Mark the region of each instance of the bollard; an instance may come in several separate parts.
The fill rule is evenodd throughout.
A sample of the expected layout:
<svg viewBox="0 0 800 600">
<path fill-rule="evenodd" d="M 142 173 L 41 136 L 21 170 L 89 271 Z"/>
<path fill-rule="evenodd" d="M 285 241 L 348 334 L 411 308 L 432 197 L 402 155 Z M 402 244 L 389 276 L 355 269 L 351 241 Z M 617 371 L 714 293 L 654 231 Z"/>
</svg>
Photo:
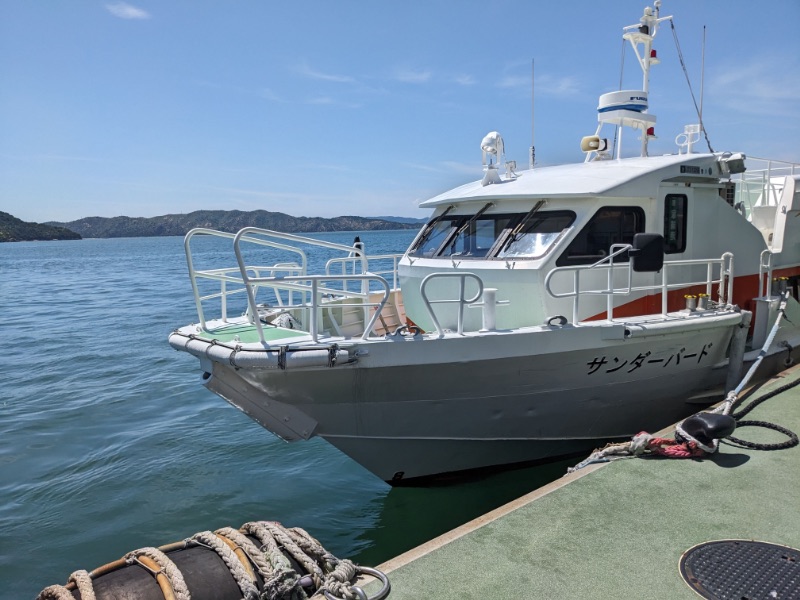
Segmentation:
<svg viewBox="0 0 800 600">
<path fill-rule="evenodd" d="M 496 328 L 496 308 L 497 302 L 496 297 L 498 289 L 494 288 L 484 288 L 483 292 L 482 309 L 482 327 L 481 331 L 494 331 Z"/>
</svg>

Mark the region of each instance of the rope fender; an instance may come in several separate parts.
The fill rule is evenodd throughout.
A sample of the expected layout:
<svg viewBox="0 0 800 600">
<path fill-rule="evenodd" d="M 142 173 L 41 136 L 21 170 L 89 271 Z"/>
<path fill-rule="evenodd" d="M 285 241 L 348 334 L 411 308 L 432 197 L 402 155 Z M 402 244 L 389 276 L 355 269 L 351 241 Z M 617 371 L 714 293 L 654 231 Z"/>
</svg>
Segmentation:
<svg viewBox="0 0 800 600">
<path fill-rule="evenodd" d="M 96 600 L 92 581 L 114 571 L 138 565 L 155 578 L 165 600 L 191 600 L 191 595 L 181 570 L 167 554 L 199 546 L 204 547 L 223 561 L 239 589 L 242 600 L 305 600 L 324 597 L 330 600 L 383 600 L 390 593 L 390 585 L 386 575 L 377 570 L 359 566 L 348 560 L 340 560 L 327 551 L 317 540 L 301 528 L 285 528 L 278 522 L 261 521 L 246 523 L 238 530 L 226 526 L 213 532 L 204 531 L 184 540 L 156 548 L 147 547 L 127 553 L 123 558 L 89 572 L 81 570 L 71 574 L 66 585 L 49 585 L 37 595 L 37 600 L 73 600 L 76 589 L 83 600 Z M 373 576 L 382 583 L 382 587 L 371 599 L 355 582 L 361 574 Z M 129 587 L 116 590 L 123 597 L 137 597 L 136 590 Z M 148 577 L 142 573 L 139 577 Z"/>
</svg>

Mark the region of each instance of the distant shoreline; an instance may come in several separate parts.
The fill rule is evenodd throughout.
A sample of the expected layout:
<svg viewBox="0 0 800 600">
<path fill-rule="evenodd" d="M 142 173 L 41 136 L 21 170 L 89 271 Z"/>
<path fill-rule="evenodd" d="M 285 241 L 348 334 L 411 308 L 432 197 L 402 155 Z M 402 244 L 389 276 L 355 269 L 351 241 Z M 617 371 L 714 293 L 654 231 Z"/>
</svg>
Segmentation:
<svg viewBox="0 0 800 600">
<path fill-rule="evenodd" d="M 281 213 L 262 210 L 250 211 L 201 210 L 185 214 L 173 214 L 154 217 L 90 217 L 68 222 L 26 223 L 6 213 L 0 212 L 0 241 L 37 241 L 94 238 L 110 238 L 183 236 L 193 228 L 207 228 L 234 233 L 245 227 L 256 227 L 292 233 L 317 233 L 321 232 L 403 230 L 419 228 L 426 220 L 403 217 L 374 217 L 342 216 L 330 218 L 312 217 L 296 217 Z"/>
</svg>

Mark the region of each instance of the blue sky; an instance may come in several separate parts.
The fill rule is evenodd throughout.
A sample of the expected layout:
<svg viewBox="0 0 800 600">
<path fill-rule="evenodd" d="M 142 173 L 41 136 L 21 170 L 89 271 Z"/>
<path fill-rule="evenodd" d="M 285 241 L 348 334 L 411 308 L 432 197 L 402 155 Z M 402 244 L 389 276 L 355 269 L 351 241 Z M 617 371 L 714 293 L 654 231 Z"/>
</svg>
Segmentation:
<svg viewBox="0 0 800 600">
<path fill-rule="evenodd" d="M 0 0 L 0 209 L 27 221 L 72 220 L 89 216 L 151 216 L 205 209 L 273 210 L 299 216 L 374 215 L 426 216 L 416 205 L 424 199 L 481 176 L 480 139 L 492 129 L 503 134 L 507 157 L 525 166 L 531 140 L 531 59 L 535 59 L 535 147 L 539 166 L 582 160 L 580 137 L 595 133 L 597 96 L 619 88 L 622 26 L 637 23 L 647 2 L 626 0 L 396 2 L 238 0 L 232 3 L 197 0 L 69 1 Z M 800 162 L 800 1 L 664 0 L 660 15 L 673 15 L 683 55 L 699 100 L 703 25 L 707 27 L 704 118 L 714 150 L 744 151 L 748 155 Z M 696 118 L 669 25 L 665 23 L 654 42 L 661 61 L 651 75 L 650 112 L 659 117 L 651 153 L 675 152 L 674 137 Z M 624 88 L 637 89 L 642 81 L 631 51 L 626 52 Z"/>
</svg>

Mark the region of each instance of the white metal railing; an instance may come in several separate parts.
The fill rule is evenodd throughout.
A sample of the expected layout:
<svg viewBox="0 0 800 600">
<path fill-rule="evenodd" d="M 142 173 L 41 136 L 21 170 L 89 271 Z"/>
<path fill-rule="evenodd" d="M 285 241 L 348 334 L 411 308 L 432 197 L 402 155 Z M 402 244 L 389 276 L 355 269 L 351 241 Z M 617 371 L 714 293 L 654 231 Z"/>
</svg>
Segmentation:
<svg viewBox="0 0 800 600">
<path fill-rule="evenodd" d="M 387 254 L 383 255 L 369 255 L 368 258 L 371 274 L 384 276 L 390 275 L 392 289 L 398 289 L 398 281 L 397 270 L 399 261 L 403 255 L 401 254 Z M 330 259 L 326 263 L 325 274 L 334 274 L 334 271 L 338 271 L 343 275 L 350 273 L 358 273 L 357 267 L 360 261 L 358 257 L 342 257 Z M 375 269 L 375 263 L 379 261 L 384 262 L 391 261 L 391 267 L 383 269 Z"/>
<path fill-rule="evenodd" d="M 391 280 L 391 289 L 398 290 L 398 282 L 397 267 L 402 254 L 387 254 L 385 255 L 371 255 L 367 257 L 369 262 L 369 272 L 364 274 L 377 275 L 383 277 L 388 275 Z M 353 274 L 359 274 L 359 269 L 363 266 L 359 257 L 352 252 L 349 256 L 329 259 L 326 263 L 325 268 L 326 275 L 332 275 L 336 272 L 342 275 Z M 334 328 L 338 332 L 340 327 L 333 312 L 334 307 L 330 307 L 328 315 Z M 362 280 L 361 293 L 365 294 L 371 291 L 367 280 Z M 363 308 L 363 320 L 365 324 L 369 319 L 369 306 L 365 304 Z M 342 285 L 345 290 L 350 290 L 351 278 L 343 279 Z M 375 268 L 376 263 L 379 265 L 388 263 L 390 268 Z M 356 247 L 363 248 L 363 244 Z"/>
<path fill-rule="evenodd" d="M 390 284 L 382 275 L 391 271 L 368 272 L 369 260 L 393 258 L 391 278 L 396 288 L 397 276 L 397 258 L 393 255 L 366 257 L 362 246 L 349 246 L 302 236 L 252 227 L 247 227 L 235 234 L 202 228 L 192 230 L 185 236 L 184 245 L 200 326 L 208 330 L 204 306 L 208 301 L 219 299 L 221 321 L 228 322 L 228 300 L 230 296 L 245 294 L 247 307 L 246 314 L 257 330 L 262 343 L 266 343 L 259 316 L 257 299 L 261 290 L 270 294 L 278 308 L 307 312 L 311 337 L 317 342 L 320 332 L 322 308 L 331 308 L 331 299 L 335 299 L 335 308 L 356 306 L 364 309 L 364 326 L 362 339 L 370 335 L 390 294 Z M 192 251 L 192 241 L 199 236 L 205 236 L 232 239 L 238 267 L 196 270 Z M 258 265 L 246 264 L 242 247 L 244 242 L 295 255 L 293 260 L 277 262 L 271 265 Z M 309 260 L 303 245 L 312 249 L 343 252 L 345 256 L 332 259 L 326 264 L 326 274 L 308 275 Z M 199 282 L 204 280 L 217 282 L 219 287 L 210 293 L 201 294 Z M 331 265 L 341 264 L 342 274 L 331 273 Z M 368 315 L 371 308 L 377 308 L 371 320 Z M 374 299 L 376 289 L 379 296 L 378 300 Z M 358 289 L 353 291 L 353 282 Z"/>
<path fill-rule="evenodd" d="M 372 281 L 382 285 L 384 293 L 378 302 L 371 301 L 369 293 L 348 292 L 343 301 L 336 300 L 335 308 L 348 307 L 375 308 L 375 312 L 364 327 L 361 339 L 367 339 L 372 332 L 389 297 L 390 290 L 388 281 L 379 276 L 369 274 L 361 275 L 306 275 L 285 277 L 245 278 L 244 282 L 248 291 L 251 320 L 256 327 L 261 342 L 266 343 L 254 296 L 251 291 L 258 285 L 265 284 L 280 290 L 301 292 L 302 296 L 308 299 L 286 308 L 308 312 L 309 332 L 313 341 L 317 342 L 319 338 L 322 308 L 326 308 L 325 303 L 326 296 L 341 294 L 341 289 L 325 286 L 324 282 L 344 281 L 350 279 L 368 282 Z"/>
<path fill-rule="evenodd" d="M 725 253 L 718 259 L 664 261 L 661 273 L 661 282 L 653 285 L 639 286 L 632 286 L 632 261 L 614 264 L 613 258 L 632 248 L 630 245 L 613 245 L 609 256 L 591 265 L 557 267 L 550 271 L 545 278 L 544 285 L 546 291 L 553 299 L 573 297 L 573 315 L 572 322 L 576 324 L 580 322 L 579 315 L 580 300 L 582 296 L 603 295 L 607 296 L 607 319 L 613 321 L 614 297 L 629 295 L 634 292 L 646 292 L 661 291 L 662 315 L 666 315 L 668 311 L 668 290 L 705 285 L 707 297 L 711 297 L 714 285 L 718 285 L 719 305 L 729 305 L 733 296 L 733 254 Z M 687 281 L 683 278 L 680 282 L 670 283 L 669 273 L 677 267 L 691 267 L 694 266 L 706 266 L 706 278 L 698 281 Z M 601 289 L 583 289 L 581 282 L 581 273 L 607 271 L 606 287 Z M 554 278 L 565 273 L 572 273 L 572 289 L 562 292 L 554 292 L 551 286 Z M 613 283 L 617 274 L 622 274 L 626 279 L 626 284 L 622 287 L 615 287 Z M 718 277 L 714 277 L 715 268 L 719 270 Z"/>
<path fill-rule="evenodd" d="M 445 336 L 445 331 L 441 326 L 432 306 L 434 304 L 457 304 L 457 334 L 463 334 L 464 311 L 465 307 L 476 302 L 483 294 L 484 287 L 482 279 L 473 273 L 465 272 L 461 273 L 457 272 L 436 272 L 428 275 L 423 279 L 420 285 L 420 294 L 437 331 L 439 339 Z M 458 298 L 452 298 L 431 300 L 428 296 L 426 289 L 431 280 L 445 278 L 455 278 L 459 279 L 459 293 Z M 466 298 L 466 279 L 471 279 L 477 283 L 478 289 L 476 295 L 472 298 Z"/>
<path fill-rule="evenodd" d="M 742 203 L 748 216 L 755 206 L 777 206 L 780 201 L 785 177 L 800 174 L 800 164 L 753 157 L 747 157 L 748 167 L 746 171 L 733 177 L 732 181 L 737 183 L 735 204 Z"/>
</svg>

